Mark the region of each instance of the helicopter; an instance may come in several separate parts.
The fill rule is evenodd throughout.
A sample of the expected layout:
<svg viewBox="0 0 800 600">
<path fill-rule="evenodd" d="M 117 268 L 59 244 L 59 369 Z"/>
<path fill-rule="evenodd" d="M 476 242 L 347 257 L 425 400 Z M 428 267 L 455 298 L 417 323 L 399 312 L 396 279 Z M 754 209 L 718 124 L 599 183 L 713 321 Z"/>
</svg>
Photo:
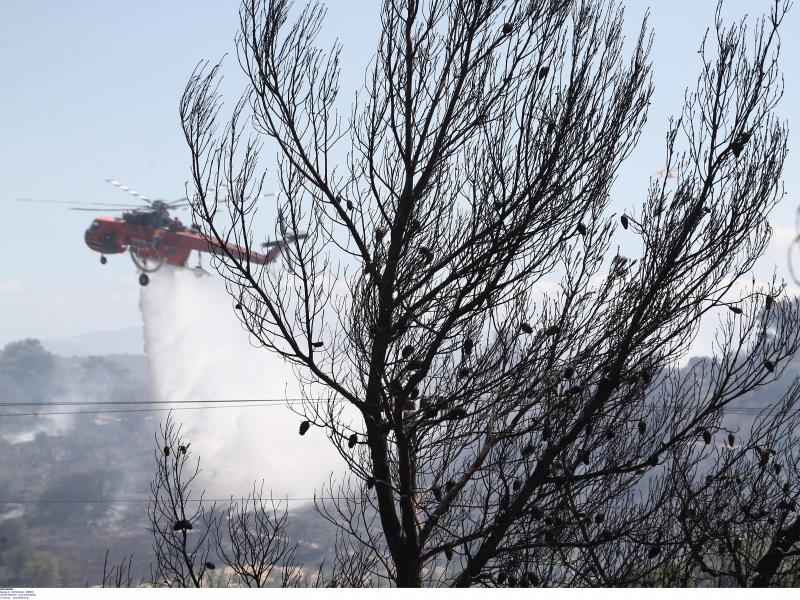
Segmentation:
<svg viewBox="0 0 800 600">
<path fill-rule="evenodd" d="M 121 217 L 103 216 L 95 218 L 85 233 L 84 240 L 88 247 L 101 255 L 100 263 L 107 264 L 107 255 L 128 252 L 139 273 L 139 285 L 146 286 L 150 281 L 150 275 L 165 264 L 185 268 L 192 252 L 197 251 L 199 260 L 201 253 L 222 254 L 225 250 L 239 260 L 246 260 L 259 265 L 273 263 L 288 243 L 305 238 L 306 234 L 286 235 L 282 216 L 279 212 L 282 235 L 282 240 L 264 242 L 261 247 L 270 249 L 264 254 L 249 251 L 235 244 L 227 243 L 223 245 L 212 242 L 203 237 L 194 225 L 187 227 L 176 217 L 171 217 L 169 211 L 190 207 L 190 199 L 185 197 L 174 201 L 153 200 L 109 177 L 106 181 L 115 187 L 134 196 L 146 205 L 145 207 L 129 207 L 115 204 L 91 203 L 65 203 L 81 205 L 73 206 L 70 210 L 95 211 L 117 211 L 122 213 Z M 195 271 L 199 276 L 206 273 L 199 261 Z M 38 202 L 61 203 L 53 200 L 41 200 Z M 267 197 L 277 194 L 262 194 Z M 35 201 L 27 198 L 20 201 Z"/>
</svg>

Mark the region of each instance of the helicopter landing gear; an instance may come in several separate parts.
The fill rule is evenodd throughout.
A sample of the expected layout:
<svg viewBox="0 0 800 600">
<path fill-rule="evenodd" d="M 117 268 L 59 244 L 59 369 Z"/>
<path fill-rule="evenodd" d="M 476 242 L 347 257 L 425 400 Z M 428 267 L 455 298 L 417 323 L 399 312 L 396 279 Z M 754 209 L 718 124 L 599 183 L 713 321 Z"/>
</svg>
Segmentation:
<svg viewBox="0 0 800 600">
<path fill-rule="evenodd" d="M 156 252 L 153 258 L 141 257 L 137 254 L 137 247 L 132 245 L 128 247 L 130 255 L 134 264 L 140 272 L 139 279 L 140 286 L 147 286 L 150 280 L 149 273 L 153 273 L 163 266 L 166 258 Z M 146 246 L 144 249 L 149 250 Z"/>
<path fill-rule="evenodd" d="M 104 265 L 107 263 L 107 259 L 105 256 L 101 256 L 100 258 L 100 262 L 103 266 Z"/>
</svg>

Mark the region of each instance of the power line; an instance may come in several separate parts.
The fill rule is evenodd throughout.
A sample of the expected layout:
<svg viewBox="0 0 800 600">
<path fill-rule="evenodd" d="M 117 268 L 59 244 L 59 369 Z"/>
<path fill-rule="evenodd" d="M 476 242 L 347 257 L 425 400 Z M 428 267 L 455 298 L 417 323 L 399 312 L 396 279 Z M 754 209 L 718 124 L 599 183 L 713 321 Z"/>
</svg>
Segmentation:
<svg viewBox="0 0 800 600">
<path fill-rule="evenodd" d="M 0 417 L 39 417 L 73 415 L 108 414 L 179 411 L 192 410 L 204 410 L 234 408 L 257 408 L 274 407 L 298 404 L 303 401 L 253 401 L 247 404 L 229 404 L 206 406 L 176 406 L 168 408 L 113 409 L 104 410 L 68 411 L 52 411 L 0 413 Z M 769 408 L 767 407 L 762 408 L 756 407 L 743 407 L 741 408 L 723 409 L 722 413 L 728 415 L 757 416 Z M 326 401 L 318 400 L 307 400 L 303 402 L 311 404 L 319 404 Z M 655 410 L 659 410 L 659 407 L 650 407 Z M 173 404 L 168 401 L 162 404 Z M 13 403 L 6 406 L 13 407 Z M 41 404 L 46 407 L 49 404 Z"/>
<path fill-rule="evenodd" d="M 53 416 L 115 414 L 151 412 L 162 412 L 196 410 L 204 410 L 234 408 L 272 408 L 282 405 L 277 403 L 253 403 L 249 404 L 230 404 L 215 406 L 192 406 L 188 407 L 180 406 L 168 408 L 117 409 L 76 411 L 60 411 L 9 413 L 0 413 L 0 417 L 42 417 Z M 728 415 L 758 416 L 768 408 L 749 408 L 723 410 L 723 414 Z M 321 403 L 316 401 L 308 401 L 309 403 L 316 404 Z M 288 403 L 290 406 L 297 403 Z"/>
<path fill-rule="evenodd" d="M 0 500 L 0 505 L 46 505 L 51 504 L 55 505 L 62 504 L 126 504 L 149 503 L 152 498 L 126 498 L 124 499 L 66 499 L 52 500 L 10 499 Z M 325 497 L 320 496 L 316 497 L 311 497 L 283 497 L 261 498 L 265 501 L 268 500 L 278 502 L 284 501 L 291 502 L 302 501 L 325 500 L 337 501 L 352 500 L 352 498 L 338 497 L 329 496 Z M 253 498 L 232 496 L 224 499 L 215 498 L 211 499 L 207 498 L 199 499 L 184 499 L 183 502 L 188 503 L 211 502 L 218 502 L 245 501 Z"/>
<path fill-rule="evenodd" d="M 282 405 L 275 403 L 253 403 L 251 404 L 230 404 L 214 406 L 198 406 L 188 407 L 182 406 L 167 408 L 116 409 L 104 410 L 70 411 L 55 411 L 39 412 L 17 413 L 0 413 L 0 417 L 38 417 L 66 415 L 108 414 L 151 412 L 162 412 L 192 410 L 204 410 L 234 408 L 249 408 L 278 407 Z"/>
<path fill-rule="evenodd" d="M 305 399 L 296 397 L 289 398 L 222 399 L 204 400 L 146 401 L 76 401 L 52 402 L 6 402 L 0 403 L 0 407 L 10 408 L 19 407 L 81 406 L 106 406 L 165 405 L 171 408 L 138 408 L 87 410 L 20 412 L 0 413 L 0 417 L 24 416 L 35 417 L 81 414 L 110 414 L 144 412 L 161 412 L 175 410 L 202 410 L 228 408 L 270 407 L 274 406 L 299 404 L 304 403 L 319 404 L 327 401 L 320 399 Z M 187 404 L 200 406 L 181 406 Z"/>
<path fill-rule="evenodd" d="M 135 408 L 61 411 L 43 411 L 19 413 L 19 412 L 0 413 L 0 417 L 25 416 L 31 417 L 58 416 L 76 414 L 111 414 L 145 412 L 161 412 L 173 410 L 201 410 L 231 408 L 244 408 L 302 404 L 321 404 L 329 402 L 344 402 L 339 399 L 289 397 L 291 398 L 258 398 L 183 400 L 87 401 L 29 402 L 0 402 L 0 407 L 8 408 L 23 407 L 86 406 L 166 406 L 171 408 Z M 743 406 L 741 407 L 726 407 L 722 409 L 723 414 L 736 415 L 757 416 L 770 407 Z M 651 410 L 666 410 L 667 407 L 648 405 Z"/>
<path fill-rule="evenodd" d="M 0 402 L 0 407 L 31 406 L 70 406 L 75 405 L 79 406 L 88 405 L 139 405 L 184 404 L 238 403 L 263 402 L 287 403 L 303 402 L 304 398 L 255 398 L 247 399 L 243 398 L 241 399 L 220 399 L 198 400 L 178 400 L 160 401 L 156 400 L 116 401 L 79 401 L 35 402 Z M 308 401 L 315 402 L 321 402 L 321 399 L 308 399 Z"/>
</svg>

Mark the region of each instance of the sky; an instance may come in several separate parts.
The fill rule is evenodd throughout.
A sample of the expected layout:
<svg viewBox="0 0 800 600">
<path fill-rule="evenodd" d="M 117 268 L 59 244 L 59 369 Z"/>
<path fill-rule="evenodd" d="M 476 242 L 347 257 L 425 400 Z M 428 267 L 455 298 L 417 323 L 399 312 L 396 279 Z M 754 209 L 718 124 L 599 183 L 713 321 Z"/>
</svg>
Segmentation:
<svg viewBox="0 0 800 600">
<path fill-rule="evenodd" d="M 2 208 L 0 249 L 0 345 L 26 336 L 46 339 L 141 326 L 140 292 L 134 267 L 126 255 L 112 257 L 104 267 L 83 242 L 84 231 L 96 215 L 55 205 L 18 202 L 18 198 L 83 202 L 128 203 L 132 199 L 103 181 L 110 176 L 150 197 L 173 199 L 183 196 L 189 173 L 189 154 L 179 125 L 178 101 L 192 69 L 203 59 L 215 61 L 233 51 L 238 21 L 238 3 L 234 0 L 190 0 L 121 2 L 36 0 L 0 0 L 0 204 Z M 711 0 L 627 1 L 626 32 L 633 39 L 649 4 L 651 26 L 655 32 L 653 54 L 655 94 L 640 145 L 621 170 L 610 209 L 617 212 L 637 205 L 645 196 L 648 180 L 662 165 L 668 116 L 679 112 L 685 88 L 694 84 L 700 66 L 697 50 L 706 28 L 713 24 L 715 2 Z M 778 113 L 790 122 L 790 152 L 785 171 L 786 198 L 770 219 L 776 230 L 776 241 L 760 266 L 762 278 L 776 263 L 779 275 L 787 276 L 785 246 L 794 234 L 794 214 L 800 202 L 800 162 L 798 158 L 800 107 L 798 65 L 792 58 L 800 55 L 800 7 L 795 7 L 783 29 L 783 66 L 787 89 Z M 338 38 L 342 44 L 342 96 L 350 98 L 363 81 L 364 71 L 376 45 L 379 1 L 330 1 L 321 39 L 323 46 Z M 722 11 L 728 21 L 767 9 L 771 0 L 729 0 Z M 224 91 L 229 105 L 235 101 L 241 80 L 234 55 L 226 57 Z M 264 219 L 275 218 L 269 205 L 261 214 Z"/>
</svg>

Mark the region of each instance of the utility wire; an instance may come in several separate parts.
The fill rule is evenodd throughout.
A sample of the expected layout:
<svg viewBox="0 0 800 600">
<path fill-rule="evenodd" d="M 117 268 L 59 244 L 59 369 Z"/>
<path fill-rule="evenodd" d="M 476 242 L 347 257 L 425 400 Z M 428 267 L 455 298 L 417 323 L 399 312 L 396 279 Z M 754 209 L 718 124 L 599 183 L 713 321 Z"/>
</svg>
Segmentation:
<svg viewBox="0 0 800 600">
<path fill-rule="evenodd" d="M 143 400 L 121 401 L 67 401 L 45 402 L 0 402 L 0 407 L 10 408 L 17 407 L 83 406 L 119 406 L 142 405 L 192 405 L 197 404 L 204 405 L 208 404 L 219 405 L 238 405 L 233 407 L 254 403 L 258 405 L 279 404 L 290 404 L 304 403 L 319 404 L 326 403 L 330 399 L 316 398 L 288 397 L 290 398 L 250 398 L 222 399 L 188 400 Z M 731 414 L 758 414 L 768 407 L 743 406 L 741 407 L 724 407 L 723 412 Z M 213 406 L 209 407 L 201 406 L 189 408 L 223 408 L 226 406 Z M 649 405 L 650 409 L 659 410 L 657 405 Z M 88 414 L 96 411 L 87 411 L 77 414 Z M 34 413 L 43 415 L 50 413 Z M 333 400 L 338 403 L 343 400 Z M 53 413 L 57 414 L 70 414 L 68 413 Z M 105 410 L 96 412 L 105 412 Z"/>
<path fill-rule="evenodd" d="M 243 398 L 239 399 L 219 399 L 197 400 L 176 400 L 164 401 L 150 400 L 144 401 L 140 400 L 134 401 L 74 401 L 52 402 L 0 402 L 0 407 L 31 406 L 67 406 L 76 405 L 80 406 L 87 405 L 146 405 L 177 404 L 195 404 L 228 403 L 273 402 L 279 403 L 292 402 L 300 402 L 304 400 L 303 398 L 252 398 L 250 399 Z M 310 401 L 319 402 L 323 400 L 317 399 Z"/>
<path fill-rule="evenodd" d="M 36 505 L 59 504 L 110 504 L 147 503 L 151 501 L 151 498 L 127 498 L 123 499 L 72 499 L 50 500 L 10 499 L 0 500 L 0 505 Z M 277 502 L 286 501 L 291 502 L 321 500 L 341 501 L 352 500 L 344 497 L 319 497 L 274 497 L 269 500 Z M 206 502 L 210 503 L 217 502 L 246 501 L 249 497 L 242 497 L 232 496 L 224 499 L 210 499 L 206 498 L 198 499 L 184 499 L 183 502 L 190 503 Z"/>
<path fill-rule="evenodd" d="M 0 417 L 8 417 L 21 416 L 36 417 L 81 414 L 110 414 L 144 412 L 161 412 L 175 410 L 202 410 L 228 408 L 242 408 L 283 406 L 304 403 L 319 404 L 328 401 L 321 399 L 306 399 L 296 397 L 290 398 L 223 399 L 204 400 L 146 401 L 76 401 L 54 402 L 1 402 L 0 406 L 5 408 L 24 407 L 81 406 L 95 406 L 167 405 L 171 408 L 137 408 L 115 409 L 55 411 L 17 412 L 0 413 Z M 186 404 L 200 406 L 181 406 Z"/>
<path fill-rule="evenodd" d="M 18 406 L 53 406 L 116 405 L 144 404 L 167 405 L 182 404 L 215 403 L 210 405 L 190 406 L 172 406 L 168 408 L 144 408 L 56 411 L 18 412 L 0 413 L 0 417 L 38 417 L 72 415 L 89 414 L 108 414 L 179 411 L 186 410 L 203 410 L 233 408 L 258 408 L 282 406 L 300 404 L 304 402 L 310 404 L 321 404 L 329 401 L 318 399 L 311 399 L 305 400 L 299 398 L 291 399 L 227 400 L 201 401 L 107 402 L 36 403 L 0 403 L 2 407 L 11 408 Z M 736 415 L 757 416 L 770 407 L 740 407 L 722 409 L 723 414 L 730 415 Z M 654 410 L 662 410 L 662 408 L 655 406 L 649 406 Z"/>
<path fill-rule="evenodd" d="M 39 417 L 65 415 L 108 414 L 149 412 L 162 412 L 192 410 L 204 410 L 234 408 L 259 408 L 268 407 L 272 408 L 282 406 L 277 403 L 252 403 L 250 404 L 231 404 L 212 406 L 194 406 L 190 407 L 182 406 L 167 408 L 114 409 L 106 410 L 66 411 L 30 412 L 26 413 L 0 413 L 0 417 Z"/>
</svg>

